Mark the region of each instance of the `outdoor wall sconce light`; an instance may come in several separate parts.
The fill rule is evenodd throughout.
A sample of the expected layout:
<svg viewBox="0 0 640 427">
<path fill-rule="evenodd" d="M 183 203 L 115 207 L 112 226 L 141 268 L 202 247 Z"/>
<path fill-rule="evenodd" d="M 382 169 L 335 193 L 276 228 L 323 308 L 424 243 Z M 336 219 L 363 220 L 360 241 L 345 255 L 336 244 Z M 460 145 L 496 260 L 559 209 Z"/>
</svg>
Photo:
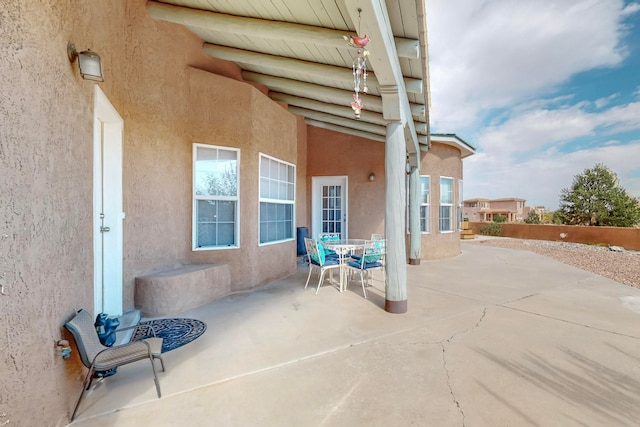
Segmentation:
<svg viewBox="0 0 640 427">
<path fill-rule="evenodd" d="M 375 173 L 372 172 L 369 176 L 369 181 L 373 182 L 375 179 Z"/>
<path fill-rule="evenodd" d="M 68 42 L 67 51 L 69 59 L 72 64 L 77 58 L 78 60 L 80 74 L 83 79 L 98 81 L 102 82 L 104 81 L 101 63 L 101 60 L 98 54 L 90 50 L 84 51 L 78 53 L 73 43 Z"/>
</svg>

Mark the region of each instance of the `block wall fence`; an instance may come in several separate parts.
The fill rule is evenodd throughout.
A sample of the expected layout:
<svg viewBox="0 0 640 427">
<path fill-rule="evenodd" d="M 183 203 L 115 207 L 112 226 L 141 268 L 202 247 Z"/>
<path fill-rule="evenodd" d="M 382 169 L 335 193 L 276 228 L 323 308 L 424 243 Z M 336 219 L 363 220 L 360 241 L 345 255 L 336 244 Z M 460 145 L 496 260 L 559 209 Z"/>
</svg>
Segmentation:
<svg viewBox="0 0 640 427">
<path fill-rule="evenodd" d="M 536 240 L 558 241 L 562 241 L 575 243 L 620 246 L 629 250 L 640 250 L 640 228 L 607 227 L 585 226 L 552 225 L 546 224 L 525 224 L 503 223 L 500 236 L 505 237 Z M 469 222 L 470 227 L 476 235 L 480 235 L 480 229 L 490 223 L 484 222 Z M 560 236 L 564 234 L 564 238 Z"/>
</svg>

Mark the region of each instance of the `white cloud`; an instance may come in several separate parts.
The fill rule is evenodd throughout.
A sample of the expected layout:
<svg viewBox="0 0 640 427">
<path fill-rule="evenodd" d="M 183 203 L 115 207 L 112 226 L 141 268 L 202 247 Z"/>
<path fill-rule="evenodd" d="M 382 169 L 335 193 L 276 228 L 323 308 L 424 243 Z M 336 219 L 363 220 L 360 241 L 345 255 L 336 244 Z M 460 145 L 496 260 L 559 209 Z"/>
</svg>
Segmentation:
<svg viewBox="0 0 640 427">
<path fill-rule="evenodd" d="M 623 8 L 622 15 L 625 17 L 629 16 L 635 13 L 640 11 L 640 3 L 630 3 Z"/>
<path fill-rule="evenodd" d="M 618 94 L 612 94 L 610 96 L 598 99 L 594 101 L 594 105 L 598 108 L 602 108 L 606 106 L 611 104 L 618 96 Z"/>
<path fill-rule="evenodd" d="M 527 199 L 527 205 L 542 205 L 551 210 L 557 209 L 561 189 L 571 187 L 574 176 L 599 163 L 603 163 L 618 175 L 621 184 L 631 196 L 640 196 L 640 176 L 638 169 L 638 157 L 636 153 L 640 153 L 640 141 L 635 141 L 628 144 L 618 144 L 611 142 L 593 149 L 576 151 L 571 153 L 561 153 L 554 147 L 534 155 L 521 162 L 514 162 L 512 157 L 503 155 L 499 152 L 491 154 L 483 153 L 465 159 L 464 166 L 465 199 L 480 197 L 491 198 L 516 197 Z"/>
<path fill-rule="evenodd" d="M 592 104 L 597 107 L 597 103 L 580 102 L 573 105 L 564 105 L 556 109 L 537 108 L 543 104 L 539 102 L 530 110 L 518 109 L 503 123 L 483 128 L 477 137 L 478 148 L 487 151 L 499 150 L 503 153 L 522 152 L 532 152 L 552 145 L 557 146 L 577 138 L 592 136 L 598 131 L 603 134 L 610 135 L 621 132 L 640 130 L 640 102 L 613 106 L 608 109 L 595 112 L 590 111 Z"/>
<path fill-rule="evenodd" d="M 622 41 L 628 31 L 636 31 L 628 18 L 640 11 L 640 1 L 625 5 L 624 0 L 426 0 L 429 37 L 432 104 L 430 112 L 432 131 L 456 133 L 478 147 L 478 153 L 464 160 L 465 198 L 485 197 L 490 198 L 517 197 L 527 199 L 529 205 L 543 205 L 556 210 L 562 188 L 571 186 L 574 176 L 601 162 L 618 174 L 621 184 L 632 195 L 640 197 L 640 85 L 634 93 L 635 100 L 631 102 L 621 94 L 611 93 L 591 101 L 580 100 L 578 87 L 575 92 L 560 92 L 563 84 L 576 74 L 604 67 L 620 67 L 629 51 Z"/>
<path fill-rule="evenodd" d="M 605 133 L 610 135 L 622 132 L 626 132 L 640 129 L 640 101 L 626 105 L 617 106 L 610 109 L 597 117 L 597 122 L 599 126 L 602 126 L 607 128 Z"/>
<path fill-rule="evenodd" d="M 430 112 L 433 127 L 439 132 L 457 131 L 471 125 L 489 109 L 503 107 L 545 91 L 549 91 L 576 73 L 599 67 L 618 65 L 627 53 L 619 43 L 624 2 L 620 0 L 584 0 L 577 3 L 573 1 L 451 0 L 426 0 L 427 10 L 432 96 L 432 108 Z M 635 13 L 635 3 L 625 8 L 627 14 Z"/>
<path fill-rule="evenodd" d="M 594 125 L 586 113 L 580 109 L 580 105 L 569 108 L 554 110 L 540 109 L 530 110 L 510 119 L 502 125 L 486 128 L 478 138 L 478 145 L 485 151 L 499 150 L 505 153 L 518 152 L 531 152 L 550 145 L 587 135 L 593 130 Z"/>
</svg>

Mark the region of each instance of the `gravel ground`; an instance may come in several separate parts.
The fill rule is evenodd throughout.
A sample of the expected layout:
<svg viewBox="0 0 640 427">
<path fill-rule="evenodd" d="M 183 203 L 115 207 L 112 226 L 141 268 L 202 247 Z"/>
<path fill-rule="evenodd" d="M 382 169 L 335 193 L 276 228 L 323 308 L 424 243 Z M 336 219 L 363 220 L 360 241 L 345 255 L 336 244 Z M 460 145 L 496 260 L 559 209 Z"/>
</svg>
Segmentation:
<svg viewBox="0 0 640 427">
<path fill-rule="evenodd" d="M 640 288 L 640 252 L 622 250 L 622 252 L 613 251 L 605 247 L 573 243 L 518 239 L 510 238 L 480 238 L 473 241 L 468 240 L 463 243 L 483 245 L 520 250 L 528 250 L 544 256 L 550 257 L 564 263 L 599 275 L 636 288 Z"/>
</svg>

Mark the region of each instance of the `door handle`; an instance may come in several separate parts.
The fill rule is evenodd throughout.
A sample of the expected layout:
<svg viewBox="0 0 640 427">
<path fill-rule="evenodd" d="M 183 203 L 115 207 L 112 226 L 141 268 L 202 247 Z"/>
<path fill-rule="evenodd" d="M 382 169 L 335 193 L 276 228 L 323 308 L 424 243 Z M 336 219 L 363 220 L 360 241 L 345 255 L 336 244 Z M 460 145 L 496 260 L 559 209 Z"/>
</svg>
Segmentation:
<svg viewBox="0 0 640 427">
<path fill-rule="evenodd" d="M 110 227 L 101 226 L 100 228 L 100 232 L 105 233 L 103 232 L 108 232 L 110 231 Z"/>
</svg>

